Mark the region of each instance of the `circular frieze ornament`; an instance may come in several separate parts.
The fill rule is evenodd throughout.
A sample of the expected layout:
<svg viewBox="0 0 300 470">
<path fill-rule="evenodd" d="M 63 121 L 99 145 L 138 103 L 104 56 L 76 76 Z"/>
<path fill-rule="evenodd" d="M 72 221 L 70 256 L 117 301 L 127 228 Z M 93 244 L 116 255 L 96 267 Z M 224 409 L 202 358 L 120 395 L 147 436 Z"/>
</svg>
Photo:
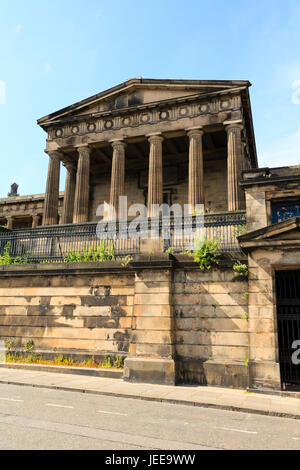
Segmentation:
<svg viewBox="0 0 300 470">
<path fill-rule="evenodd" d="M 167 111 L 162 111 L 160 114 L 160 119 L 163 120 L 167 120 L 169 117 L 169 112 Z"/>
<path fill-rule="evenodd" d="M 77 134 L 79 131 L 79 127 L 77 126 L 73 126 L 71 130 L 72 132 L 72 134 Z"/>
<path fill-rule="evenodd" d="M 222 108 L 228 108 L 229 104 L 229 102 L 225 100 L 226 101 L 222 101 L 221 104 Z"/>
<path fill-rule="evenodd" d="M 95 131 L 96 127 L 97 126 L 93 123 L 88 123 L 87 128 L 89 129 L 87 130 L 91 132 Z"/>
<path fill-rule="evenodd" d="M 107 120 L 104 125 L 105 129 L 111 129 L 113 126 L 113 121 L 111 120 Z"/>
<path fill-rule="evenodd" d="M 55 136 L 58 137 L 62 137 L 63 133 L 63 130 L 60 128 L 55 131 Z"/>
<path fill-rule="evenodd" d="M 129 117 L 125 117 L 122 122 L 124 126 L 129 126 L 131 123 L 131 118 Z"/>
<path fill-rule="evenodd" d="M 202 104 L 199 109 L 201 113 L 204 113 L 208 111 L 209 109 L 209 108 L 208 104 Z"/>
<path fill-rule="evenodd" d="M 144 123 L 146 123 L 150 121 L 150 115 L 148 114 L 142 114 L 141 117 L 141 121 Z"/>
<path fill-rule="evenodd" d="M 188 109 L 187 107 L 184 107 L 180 108 L 179 112 L 180 116 L 184 116 L 188 115 Z"/>
</svg>

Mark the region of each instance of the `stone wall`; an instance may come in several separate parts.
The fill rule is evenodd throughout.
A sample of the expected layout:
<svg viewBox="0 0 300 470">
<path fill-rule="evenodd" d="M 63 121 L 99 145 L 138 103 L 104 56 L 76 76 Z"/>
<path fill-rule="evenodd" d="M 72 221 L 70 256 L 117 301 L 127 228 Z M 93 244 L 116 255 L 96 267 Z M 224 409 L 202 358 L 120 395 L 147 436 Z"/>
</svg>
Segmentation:
<svg viewBox="0 0 300 470">
<path fill-rule="evenodd" d="M 71 274 L 63 274 L 60 268 L 60 274 L 55 274 L 49 265 L 48 270 L 38 274 L 30 272 L 26 275 L 16 276 L 0 275 L 0 340 L 13 339 L 17 348 L 22 348 L 28 340 L 33 340 L 36 348 L 45 352 L 58 351 L 68 351 L 86 354 L 90 352 L 100 355 L 111 354 L 115 356 L 121 354 L 127 354 L 129 349 L 129 332 L 131 328 L 134 287 L 134 276 L 127 274 L 113 273 L 107 274 L 102 272 L 90 274 L 83 274 L 79 272 Z"/>
<path fill-rule="evenodd" d="M 184 269 L 176 270 L 174 274 L 173 293 L 175 324 L 175 343 L 177 370 L 180 379 L 186 382 L 207 383 L 211 385 L 217 385 L 241 387 L 248 387 L 248 377 L 247 360 L 249 356 L 248 347 L 248 282 L 234 276 L 232 267 L 215 269 L 208 272 L 202 272 L 197 269 Z"/>
<path fill-rule="evenodd" d="M 17 348 L 23 348 L 27 341 L 33 339 L 36 349 L 47 355 L 62 354 L 85 357 L 93 355 L 99 357 L 126 355 L 124 380 L 172 384 L 178 381 L 243 388 L 248 387 L 248 311 L 247 282 L 235 277 L 231 263 L 203 273 L 190 258 L 183 255 L 176 257 L 165 255 L 138 256 L 126 267 L 117 262 L 65 265 L 23 266 L 0 267 L 0 340 L 13 339 Z"/>
</svg>

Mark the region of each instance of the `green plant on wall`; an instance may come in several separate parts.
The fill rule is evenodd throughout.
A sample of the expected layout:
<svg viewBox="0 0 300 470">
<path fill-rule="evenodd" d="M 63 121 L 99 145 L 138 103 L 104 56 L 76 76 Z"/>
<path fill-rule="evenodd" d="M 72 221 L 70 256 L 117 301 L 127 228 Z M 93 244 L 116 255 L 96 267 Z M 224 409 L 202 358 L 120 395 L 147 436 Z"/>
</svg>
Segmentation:
<svg viewBox="0 0 300 470">
<path fill-rule="evenodd" d="M 220 242 L 216 240 L 210 240 L 206 239 L 202 240 L 199 239 L 194 241 L 195 247 L 192 252 L 187 252 L 187 254 L 193 258 L 195 262 L 199 264 L 201 271 L 209 270 L 215 265 L 219 264 L 220 253 L 219 255 Z"/>
<path fill-rule="evenodd" d="M 239 261 L 238 261 L 234 264 L 233 269 L 235 273 L 235 276 L 239 276 L 247 278 L 249 273 L 247 265 L 242 263 Z"/>
<path fill-rule="evenodd" d="M 0 255 L 0 265 L 17 265 L 28 264 L 28 257 L 27 259 L 28 254 L 27 254 L 22 257 L 12 257 L 10 253 L 11 246 L 8 242 L 5 247 L 2 255 Z"/>
<path fill-rule="evenodd" d="M 25 347 L 24 348 L 26 352 L 30 352 L 34 351 L 35 347 L 34 342 L 33 340 L 29 340 L 25 343 Z"/>
<path fill-rule="evenodd" d="M 114 243 L 111 242 L 107 243 L 103 242 L 98 244 L 96 248 L 92 247 L 88 248 L 84 247 L 82 252 L 75 252 L 71 250 L 64 258 L 65 263 L 95 262 L 112 261 L 115 259 Z"/>
</svg>

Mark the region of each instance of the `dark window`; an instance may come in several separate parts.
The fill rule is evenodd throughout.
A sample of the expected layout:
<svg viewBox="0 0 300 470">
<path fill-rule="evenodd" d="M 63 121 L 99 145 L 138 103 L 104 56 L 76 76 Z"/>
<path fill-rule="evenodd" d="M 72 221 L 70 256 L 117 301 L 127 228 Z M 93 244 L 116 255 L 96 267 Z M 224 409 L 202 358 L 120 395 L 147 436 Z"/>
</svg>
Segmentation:
<svg viewBox="0 0 300 470">
<path fill-rule="evenodd" d="M 282 202 L 274 204 L 272 204 L 272 223 L 275 224 L 282 222 L 290 218 L 297 217 L 295 216 L 300 216 L 300 201 L 291 201 L 287 202 Z"/>
</svg>

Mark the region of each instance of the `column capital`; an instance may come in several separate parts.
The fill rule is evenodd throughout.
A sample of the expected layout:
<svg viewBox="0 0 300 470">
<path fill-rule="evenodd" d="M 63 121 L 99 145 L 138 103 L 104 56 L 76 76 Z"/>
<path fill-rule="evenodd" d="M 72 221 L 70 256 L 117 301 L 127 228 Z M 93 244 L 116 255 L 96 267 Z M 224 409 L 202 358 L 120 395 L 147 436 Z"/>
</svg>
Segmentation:
<svg viewBox="0 0 300 470">
<path fill-rule="evenodd" d="M 198 127 L 193 127 L 185 129 L 185 132 L 186 130 L 188 136 L 190 137 L 194 135 L 204 136 L 202 135 L 205 133 L 203 127 L 201 126 L 196 126 Z"/>
<path fill-rule="evenodd" d="M 51 158 L 62 160 L 63 156 L 63 155 L 62 151 L 58 150 L 49 150 L 45 149 L 44 152 Z"/>
<path fill-rule="evenodd" d="M 226 129 L 226 131 L 229 131 L 233 129 L 238 129 L 243 130 L 244 126 L 243 121 L 241 120 L 237 120 L 235 121 L 224 121 L 224 123 L 223 123 Z"/>
<path fill-rule="evenodd" d="M 76 166 L 75 162 L 68 160 L 64 160 L 63 162 L 62 160 L 62 164 L 67 170 L 71 171 L 69 170 L 76 170 Z"/>
<path fill-rule="evenodd" d="M 152 142 L 159 141 L 157 142 L 162 142 L 164 141 L 164 137 L 163 137 L 162 133 L 150 133 L 152 134 L 147 134 L 146 137 L 147 137 L 149 142 L 151 143 Z"/>
<path fill-rule="evenodd" d="M 112 147 L 115 148 L 120 146 L 124 148 L 126 148 L 127 144 L 123 139 L 112 139 L 114 140 L 110 140 L 109 143 L 111 143 Z"/>
<path fill-rule="evenodd" d="M 91 150 L 91 147 L 87 144 L 79 144 L 81 145 L 76 145 L 75 148 L 78 152 L 78 153 L 87 152 L 90 154 Z"/>
</svg>

